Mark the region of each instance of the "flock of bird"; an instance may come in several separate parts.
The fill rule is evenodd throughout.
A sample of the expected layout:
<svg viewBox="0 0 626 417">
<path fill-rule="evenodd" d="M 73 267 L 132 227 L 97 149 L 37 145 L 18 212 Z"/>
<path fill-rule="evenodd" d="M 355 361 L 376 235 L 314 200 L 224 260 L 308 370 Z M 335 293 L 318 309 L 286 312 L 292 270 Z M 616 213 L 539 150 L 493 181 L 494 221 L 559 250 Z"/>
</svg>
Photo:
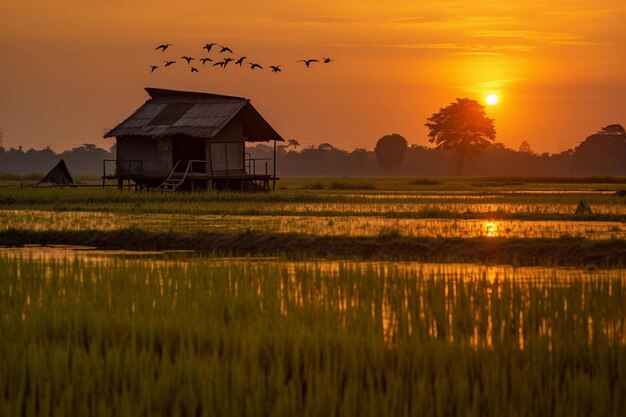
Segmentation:
<svg viewBox="0 0 626 417">
<path fill-rule="evenodd" d="M 234 61 L 234 65 L 238 65 L 242 67 L 247 59 L 245 55 L 236 60 L 232 58 L 233 52 L 229 47 L 212 43 L 208 43 L 201 48 L 206 50 L 209 55 L 215 46 L 215 50 L 219 49 L 219 60 L 215 61 L 211 57 L 204 57 L 197 60 L 204 66 L 207 62 L 211 62 L 213 67 L 220 67 L 224 70 L 230 62 Z M 326 57 L 320 59 L 304 59 L 295 62 L 302 62 L 308 68 L 314 63 L 321 62 L 327 64 L 333 62 L 333 59 Z M 181 59 L 185 60 L 192 73 L 199 72 L 198 68 L 192 65 L 192 61 L 196 61 L 194 57 L 188 56 L 181 56 Z M 257 63 L 248 60 L 246 63 L 252 71 L 257 69 L 264 70 L 263 66 Z M 154 50 L 164 52 L 169 49 L 173 44 L 159 44 Z M 272 73 L 277 73 L 282 72 L 281 65 L 268 65 Z M 178 62 L 171 60 L 164 60 L 164 67 L 166 68 Z M 150 65 L 150 71 L 151 73 L 160 68 L 158 65 Z"/>
</svg>

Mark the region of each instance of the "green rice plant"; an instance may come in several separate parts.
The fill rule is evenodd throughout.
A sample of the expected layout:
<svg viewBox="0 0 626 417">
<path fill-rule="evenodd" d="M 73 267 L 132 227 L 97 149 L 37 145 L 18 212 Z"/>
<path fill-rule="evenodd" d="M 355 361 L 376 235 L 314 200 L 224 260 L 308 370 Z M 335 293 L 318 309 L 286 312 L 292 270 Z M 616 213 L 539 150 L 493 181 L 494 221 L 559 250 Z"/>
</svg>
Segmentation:
<svg viewBox="0 0 626 417">
<path fill-rule="evenodd" d="M 307 183 L 302 185 L 301 188 L 303 190 L 321 190 L 326 189 L 326 185 L 324 182 L 320 181 L 314 181 L 316 182 Z"/>
<path fill-rule="evenodd" d="M 489 267 L 458 265 L 340 262 L 290 262 L 236 259 L 178 258 L 70 253 L 56 250 L 29 250 L 16 254 L 0 253 L 0 414 L 10 416 L 88 415 L 105 416 L 170 415 L 193 416 L 433 415 L 503 416 L 617 416 L 626 414 L 626 303 L 626 271 L 583 272 L 579 270 Z"/>
<path fill-rule="evenodd" d="M 0 181 L 36 181 L 41 179 L 44 175 L 39 173 L 21 174 L 23 175 L 18 174 L 6 173 L 0 173 Z"/>
<path fill-rule="evenodd" d="M 488 218 L 496 215 L 503 219 L 534 220 L 561 220 L 622 221 L 626 219 L 626 207 L 615 193 L 620 184 L 602 184 L 599 190 L 589 188 L 589 184 L 580 183 L 558 184 L 531 184 L 523 188 L 503 185 L 496 182 L 488 188 L 472 188 L 466 180 L 440 178 L 441 185 L 410 185 L 402 178 L 381 179 L 359 178 L 342 179 L 326 178 L 322 179 L 288 179 L 286 188 L 275 193 L 238 193 L 234 192 L 161 194 L 157 193 L 137 193 L 126 190 L 122 192 L 109 188 L 104 190 L 96 187 L 69 189 L 43 189 L 19 188 L 19 183 L 6 181 L 0 183 L 0 209 L 36 209 L 40 210 L 109 212 L 143 214 L 193 214 L 275 216 L 302 214 L 317 216 L 361 215 L 376 216 L 380 215 L 408 218 Z M 593 208 L 593 215 L 574 217 L 575 207 L 582 198 Z"/>
<path fill-rule="evenodd" d="M 442 183 L 441 181 L 433 179 L 421 178 L 408 182 L 410 183 L 407 184 L 412 185 L 424 185 L 428 186 L 433 185 L 441 185 Z"/>
<path fill-rule="evenodd" d="M 367 182 L 352 182 L 338 181 L 334 181 L 330 183 L 328 188 L 331 190 L 374 190 L 377 188 L 374 184 Z"/>
</svg>

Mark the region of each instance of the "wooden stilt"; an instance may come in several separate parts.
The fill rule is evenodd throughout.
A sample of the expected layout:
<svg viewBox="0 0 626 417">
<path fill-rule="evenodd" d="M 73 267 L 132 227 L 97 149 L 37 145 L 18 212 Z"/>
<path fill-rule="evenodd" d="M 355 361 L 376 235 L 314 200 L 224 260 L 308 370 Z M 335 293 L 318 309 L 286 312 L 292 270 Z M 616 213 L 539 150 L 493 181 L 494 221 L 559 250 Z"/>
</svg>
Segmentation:
<svg viewBox="0 0 626 417">
<path fill-rule="evenodd" d="M 273 179 L 272 192 L 275 192 L 276 178 L 276 140 L 274 140 L 273 153 Z"/>
</svg>

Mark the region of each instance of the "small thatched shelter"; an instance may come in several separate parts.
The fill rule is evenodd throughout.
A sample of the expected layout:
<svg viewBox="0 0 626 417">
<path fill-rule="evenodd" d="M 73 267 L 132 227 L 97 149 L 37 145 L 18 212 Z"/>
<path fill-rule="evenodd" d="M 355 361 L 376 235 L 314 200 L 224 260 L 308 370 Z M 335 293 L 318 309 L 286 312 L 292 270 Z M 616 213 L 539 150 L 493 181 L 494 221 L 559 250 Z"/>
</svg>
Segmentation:
<svg viewBox="0 0 626 417">
<path fill-rule="evenodd" d="M 135 112 L 113 129 L 105 134 L 105 138 L 116 137 L 116 161 L 104 161 L 103 184 L 106 179 L 117 179 L 120 187 L 124 180 L 134 181 L 139 187 L 155 188 L 165 191 L 180 189 L 270 189 L 270 181 L 274 187 L 276 179 L 275 154 L 273 160 L 253 160 L 245 151 L 245 142 L 273 142 L 276 150 L 276 142 L 284 140 L 245 98 L 205 93 L 146 88 L 150 98 Z"/>
<path fill-rule="evenodd" d="M 63 159 L 61 159 L 53 169 L 43 178 L 32 186 L 36 187 L 57 186 L 72 186 L 77 184 L 72 177 Z"/>
<path fill-rule="evenodd" d="M 592 211 L 590 206 L 588 205 L 586 201 L 582 200 L 579 203 L 575 212 L 575 214 L 592 214 Z"/>
</svg>

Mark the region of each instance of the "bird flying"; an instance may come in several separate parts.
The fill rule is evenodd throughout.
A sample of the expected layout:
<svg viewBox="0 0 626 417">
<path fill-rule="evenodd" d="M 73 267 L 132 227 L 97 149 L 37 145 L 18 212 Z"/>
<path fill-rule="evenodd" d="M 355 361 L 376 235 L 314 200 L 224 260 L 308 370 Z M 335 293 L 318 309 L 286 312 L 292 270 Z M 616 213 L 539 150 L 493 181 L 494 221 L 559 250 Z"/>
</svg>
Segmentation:
<svg viewBox="0 0 626 417">
<path fill-rule="evenodd" d="M 193 67 L 191 67 L 191 71 L 192 73 L 195 72 L 199 72 L 197 68 Z"/>
<path fill-rule="evenodd" d="M 271 70 L 272 73 L 276 73 L 281 72 L 281 68 L 280 70 L 281 65 L 277 65 L 279 66 L 270 66 Z"/>
<path fill-rule="evenodd" d="M 258 68 L 262 69 L 264 68 L 260 65 L 255 63 L 249 63 L 250 67 L 250 69 L 255 70 L 253 69 Z"/>
<path fill-rule="evenodd" d="M 310 59 L 306 60 L 300 60 L 296 62 L 304 62 L 307 68 L 309 67 L 311 63 L 315 62 L 319 62 L 319 60 L 315 59 Z"/>
<path fill-rule="evenodd" d="M 192 57 L 186 56 L 182 56 L 181 58 L 187 61 L 187 62 L 189 65 L 191 61 L 195 59 Z"/>
<path fill-rule="evenodd" d="M 176 63 L 176 61 L 164 61 L 165 63 L 165 67 L 169 67 L 171 65 Z"/>
<path fill-rule="evenodd" d="M 225 57 L 224 62 L 223 68 L 226 68 L 227 64 L 232 61 L 234 61 L 234 59 L 230 58 L 226 58 Z"/>
<path fill-rule="evenodd" d="M 213 66 L 219 66 L 223 68 L 224 68 L 225 64 L 225 62 L 223 61 L 219 61 L 221 62 L 217 62 L 212 65 Z"/>
<path fill-rule="evenodd" d="M 162 52 L 166 52 L 165 51 L 168 47 L 172 45 L 173 44 L 162 44 L 158 46 L 154 49 L 157 50 L 162 49 Z"/>
<path fill-rule="evenodd" d="M 229 52 L 229 53 L 233 53 L 233 51 L 229 48 L 225 46 L 220 46 L 221 48 L 220 53 Z"/>
<path fill-rule="evenodd" d="M 155 71 L 155 70 L 159 68 L 158 66 L 154 65 L 150 66 L 151 69 L 151 73 Z"/>
<path fill-rule="evenodd" d="M 234 63 L 237 65 L 242 66 L 243 62 L 243 61 L 248 57 L 244 56 L 240 58 Z"/>
<path fill-rule="evenodd" d="M 203 49 L 206 49 L 208 53 L 209 52 L 210 52 L 213 46 L 218 45 L 215 43 L 207 43 L 204 47 L 203 45 Z"/>
<path fill-rule="evenodd" d="M 331 58 L 323 58 L 323 63 L 329 63 L 334 62 Z"/>
<path fill-rule="evenodd" d="M 214 61 L 210 58 L 207 57 L 205 58 L 200 59 L 200 63 L 201 61 L 203 65 L 207 62 L 212 62 Z"/>
</svg>

